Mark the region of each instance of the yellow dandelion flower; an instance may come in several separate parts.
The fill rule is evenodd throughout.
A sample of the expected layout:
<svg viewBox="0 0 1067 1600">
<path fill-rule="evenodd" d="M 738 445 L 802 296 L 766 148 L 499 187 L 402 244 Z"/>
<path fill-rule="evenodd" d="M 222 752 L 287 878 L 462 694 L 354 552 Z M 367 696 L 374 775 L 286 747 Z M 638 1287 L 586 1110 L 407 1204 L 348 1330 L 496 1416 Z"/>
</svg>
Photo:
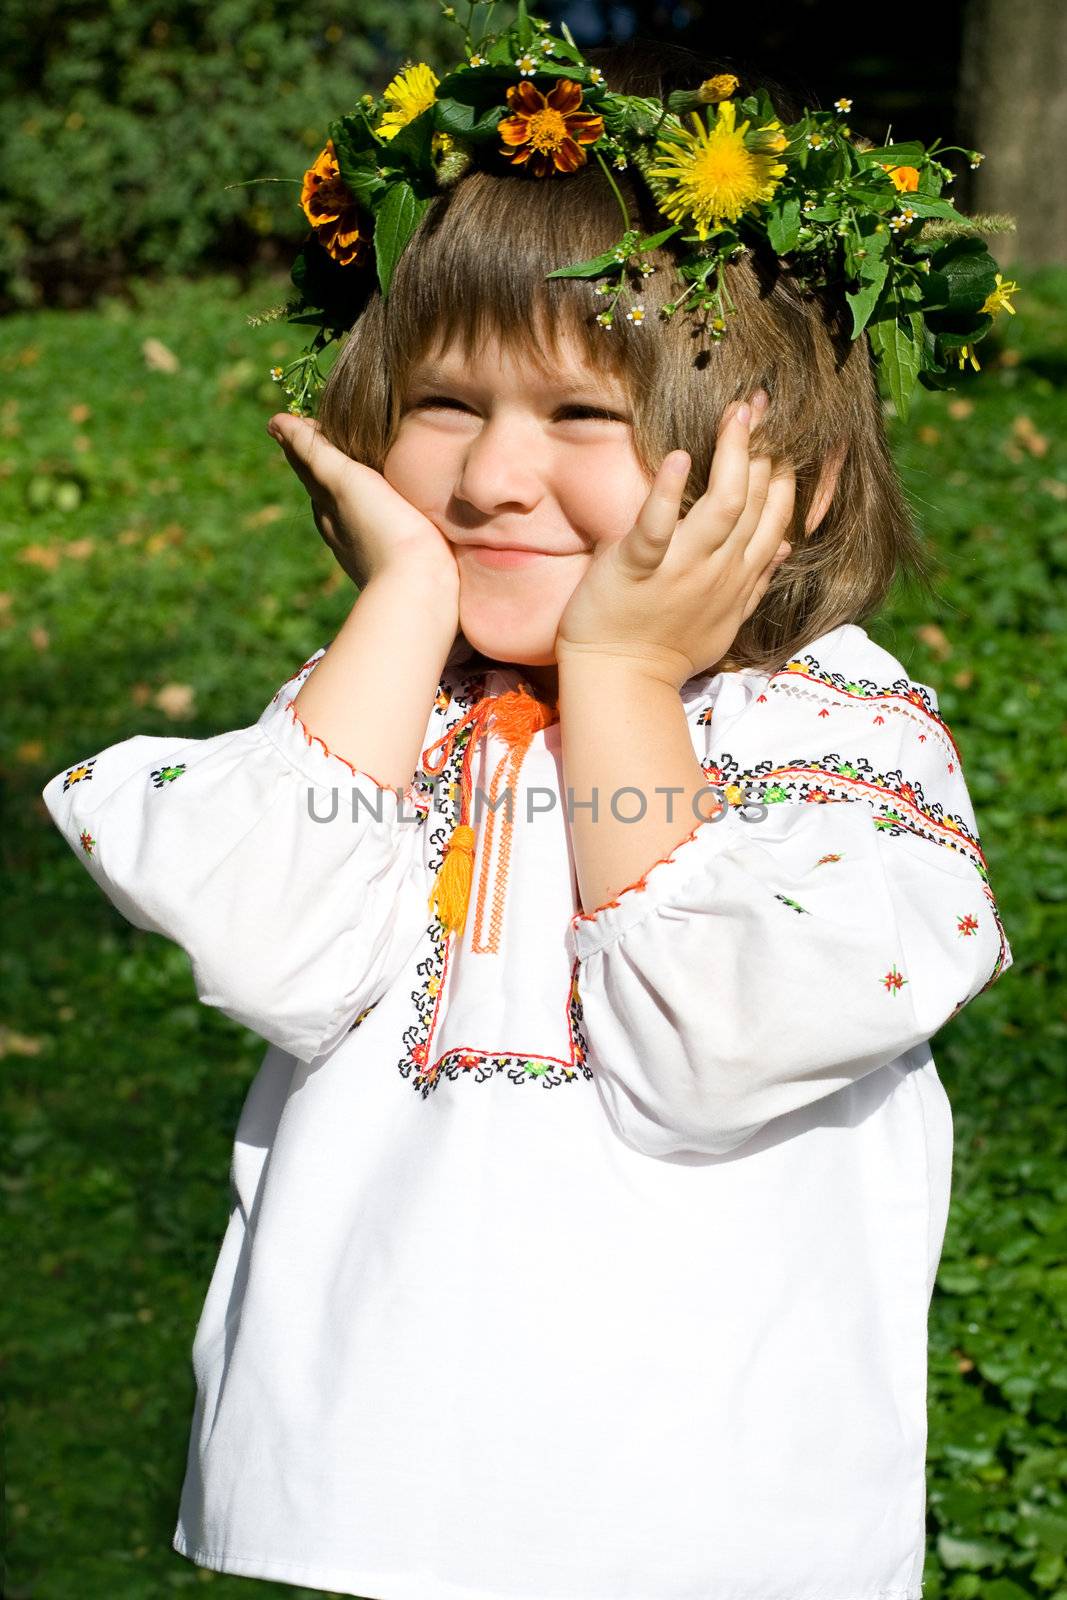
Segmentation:
<svg viewBox="0 0 1067 1600">
<path fill-rule="evenodd" d="M 1012 315 L 1016 314 L 1016 308 L 1011 304 L 1010 296 L 1018 291 L 1018 285 L 1013 279 L 1005 282 L 1001 273 L 997 272 L 995 276 L 995 287 L 986 298 L 981 308 L 981 312 L 995 317 L 999 311 L 1004 310 Z"/>
<path fill-rule="evenodd" d="M 779 153 L 788 148 L 788 140 L 780 122 L 776 119 L 749 134 L 746 143 L 750 149 L 763 153 Z"/>
<path fill-rule="evenodd" d="M 670 140 L 657 141 L 664 154 L 659 166 L 649 169 L 650 175 L 671 181 L 675 187 L 658 202 L 660 209 L 675 223 L 692 217 L 699 241 L 704 241 L 723 220 L 735 220 L 741 213 L 770 200 L 787 167 L 769 155 L 752 151 L 746 144 L 747 120 L 737 127 L 734 102 L 726 101 L 719 104 L 716 122 L 710 131 L 698 113 L 689 114 L 695 131 L 681 130 Z"/>
<path fill-rule="evenodd" d="M 394 77 L 383 92 L 383 97 L 391 108 L 384 113 L 382 121 L 374 131 L 381 138 L 392 139 L 401 129 L 434 104 L 436 88 L 440 80 L 428 64 L 419 63 L 407 67 Z"/>
<path fill-rule="evenodd" d="M 717 104 L 731 97 L 739 86 L 739 79 L 733 74 L 724 73 L 712 76 L 701 83 L 697 92 L 701 104 Z"/>
</svg>

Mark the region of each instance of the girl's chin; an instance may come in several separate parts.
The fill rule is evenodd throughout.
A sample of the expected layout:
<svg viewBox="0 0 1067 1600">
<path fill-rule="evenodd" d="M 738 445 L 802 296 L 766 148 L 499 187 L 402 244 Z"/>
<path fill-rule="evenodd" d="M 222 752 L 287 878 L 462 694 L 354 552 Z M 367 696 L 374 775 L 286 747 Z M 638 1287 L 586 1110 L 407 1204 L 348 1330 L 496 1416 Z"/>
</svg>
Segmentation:
<svg viewBox="0 0 1067 1600">
<path fill-rule="evenodd" d="M 558 619 L 546 624 L 534 624 L 528 620 L 523 627 L 495 625 L 485 618 L 475 620 L 464 616 L 461 607 L 460 624 L 463 635 L 471 646 L 490 660 L 535 665 L 555 665 L 555 641 Z"/>
</svg>

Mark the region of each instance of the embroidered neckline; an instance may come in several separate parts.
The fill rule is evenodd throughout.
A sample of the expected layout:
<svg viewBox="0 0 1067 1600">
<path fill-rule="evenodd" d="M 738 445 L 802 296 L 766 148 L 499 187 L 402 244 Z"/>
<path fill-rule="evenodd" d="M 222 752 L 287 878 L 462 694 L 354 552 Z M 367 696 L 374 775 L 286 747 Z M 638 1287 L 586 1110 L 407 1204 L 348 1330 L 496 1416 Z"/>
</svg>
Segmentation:
<svg viewBox="0 0 1067 1600">
<path fill-rule="evenodd" d="M 516 688 L 477 697 L 458 721 L 422 752 L 423 768 L 430 778 L 443 774 L 459 739 L 466 735 L 461 767 L 461 810 L 428 901 L 431 914 L 435 909 L 445 933 L 464 932 L 474 868 L 474 830 L 469 821 L 471 802 L 471 762 L 475 748 L 491 727 L 507 746 L 492 775 L 482 851 L 472 948 L 475 953 L 498 953 L 502 934 L 504 901 L 513 840 L 515 784 L 523 760 L 535 733 L 558 721 L 558 709 L 537 699 L 521 684 Z M 510 790 L 501 826 L 500 865 L 496 876 L 489 920 L 489 942 L 483 942 L 482 931 L 499 794 L 503 782 Z M 492 673 L 488 670 L 479 676 L 482 691 Z"/>
</svg>

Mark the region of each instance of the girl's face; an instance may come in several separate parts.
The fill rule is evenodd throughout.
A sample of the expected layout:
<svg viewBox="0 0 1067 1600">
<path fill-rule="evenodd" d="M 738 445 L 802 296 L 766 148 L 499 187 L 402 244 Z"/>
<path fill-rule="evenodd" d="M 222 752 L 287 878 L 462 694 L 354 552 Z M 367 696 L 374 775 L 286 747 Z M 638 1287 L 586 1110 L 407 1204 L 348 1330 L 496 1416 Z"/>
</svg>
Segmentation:
<svg viewBox="0 0 1067 1600">
<path fill-rule="evenodd" d="M 620 379 L 588 367 L 569 341 L 562 367 L 547 380 L 523 362 L 505 354 L 495 337 L 473 361 L 451 347 L 426 357 L 414 372 L 402 402 L 400 428 L 383 464 L 383 477 L 433 523 L 453 547 L 460 573 L 460 629 L 470 644 L 493 660 L 547 666 L 548 672 L 530 677 L 551 684 L 556 630 L 563 610 L 600 544 L 618 541 L 630 530 L 652 484 L 635 457 L 630 407 Z"/>
</svg>

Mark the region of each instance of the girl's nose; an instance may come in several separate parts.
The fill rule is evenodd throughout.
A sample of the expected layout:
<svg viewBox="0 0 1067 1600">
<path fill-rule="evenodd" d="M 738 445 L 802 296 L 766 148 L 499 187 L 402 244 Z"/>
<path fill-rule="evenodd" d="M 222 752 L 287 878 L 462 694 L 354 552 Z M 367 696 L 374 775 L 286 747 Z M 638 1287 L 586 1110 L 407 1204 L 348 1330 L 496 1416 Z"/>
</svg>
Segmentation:
<svg viewBox="0 0 1067 1600">
<path fill-rule="evenodd" d="M 487 423 L 467 448 L 456 490 L 458 496 L 486 514 L 505 508 L 531 509 L 541 496 L 541 491 L 535 441 L 522 428 L 504 423 Z"/>
</svg>

